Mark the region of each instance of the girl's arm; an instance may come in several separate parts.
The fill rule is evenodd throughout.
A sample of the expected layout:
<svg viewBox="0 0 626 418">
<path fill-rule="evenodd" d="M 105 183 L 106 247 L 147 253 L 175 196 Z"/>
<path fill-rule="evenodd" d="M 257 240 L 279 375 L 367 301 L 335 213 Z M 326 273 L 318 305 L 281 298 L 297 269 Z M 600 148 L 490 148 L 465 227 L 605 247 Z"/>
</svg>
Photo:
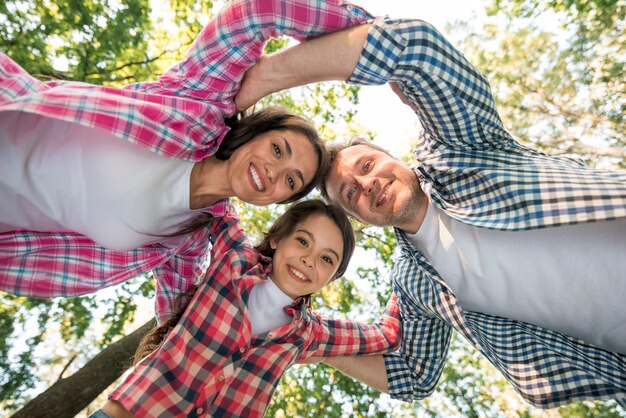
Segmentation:
<svg viewBox="0 0 626 418">
<path fill-rule="evenodd" d="M 300 360 L 313 356 L 320 356 L 325 357 L 390 352 L 397 348 L 401 341 L 402 327 L 399 311 L 396 302 L 396 298 L 393 294 L 387 305 L 381 321 L 371 325 L 353 321 L 338 319 L 330 319 L 316 316 L 314 320 L 315 330 L 312 337 L 314 342 L 301 356 Z"/>
<path fill-rule="evenodd" d="M 203 267 L 207 258 L 209 241 L 213 244 L 210 253 L 210 260 L 211 264 L 219 262 L 229 254 L 229 249 L 245 246 L 251 247 L 249 240 L 241 228 L 239 219 L 234 209 L 231 205 L 224 216 L 215 218 L 208 229 L 196 231 L 187 238 L 190 242 L 185 249 L 153 270 L 156 281 L 156 292 L 155 307 L 158 323 L 161 323 L 170 316 L 175 298 L 200 281 L 203 274 Z"/>
</svg>

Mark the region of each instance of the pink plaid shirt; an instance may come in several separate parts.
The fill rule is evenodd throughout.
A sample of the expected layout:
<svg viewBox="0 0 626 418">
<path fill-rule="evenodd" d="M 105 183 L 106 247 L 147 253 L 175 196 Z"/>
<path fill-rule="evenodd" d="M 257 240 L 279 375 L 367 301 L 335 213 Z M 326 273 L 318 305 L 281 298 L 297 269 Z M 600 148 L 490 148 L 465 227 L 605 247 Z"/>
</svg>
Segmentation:
<svg viewBox="0 0 626 418">
<path fill-rule="evenodd" d="M 229 214 L 214 223 L 212 230 L 214 244 L 211 251 L 212 261 L 203 284 L 199 287 L 178 324 L 169 334 L 161 347 L 153 352 L 136 367 L 126 379 L 108 398 L 119 402 L 137 417 L 263 417 L 278 382 L 288 367 L 298 360 L 314 356 L 333 356 L 388 352 L 399 344 L 401 329 L 399 313 L 393 296 L 380 323 L 370 325 L 346 320 L 324 318 L 313 312 L 299 298 L 284 311 L 294 319 L 291 323 L 258 335 L 252 335 L 247 302 L 253 285 L 264 285 L 272 268 L 271 259 L 261 256 L 250 244 L 241 229 L 236 216 Z"/>
<path fill-rule="evenodd" d="M 185 59 L 154 82 L 137 83 L 121 88 L 91 85 L 77 82 L 40 82 L 32 77 L 4 54 L 0 53 L 0 111 L 21 111 L 101 129 L 164 156 L 198 161 L 215 153 L 228 129 L 224 124 L 224 118 L 235 113 L 234 98 L 244 73 L 262 53 L 265 42 L 271 37 L 286 35 L 300 39 L 345 28 L 365 21 L 369 16 L 364 10 L 340 0 L 232 0 L 203 29 L 193 44 Z M 15 294 L 34 297 L 74 296 L 93 292 L 104 287 L 114 285 L 151 270 L 155 275 L 157 286 L 156 310 L 159 320 L 168 315 L 174 297 L 194 283 L 199 276 L 208 252 L 209 235 L 206 230 L 196 231 L 174 249 L 158 245 L 148 245 L 131 251 L 119 252 L 100 247 L 88 238 L 69 231 L 50 233 L 19 230 L 0 235 L 0 289 Z M 222 216 L 227 201 L 222 201 L 206 210 L 214 216 Z"/>
</svg>

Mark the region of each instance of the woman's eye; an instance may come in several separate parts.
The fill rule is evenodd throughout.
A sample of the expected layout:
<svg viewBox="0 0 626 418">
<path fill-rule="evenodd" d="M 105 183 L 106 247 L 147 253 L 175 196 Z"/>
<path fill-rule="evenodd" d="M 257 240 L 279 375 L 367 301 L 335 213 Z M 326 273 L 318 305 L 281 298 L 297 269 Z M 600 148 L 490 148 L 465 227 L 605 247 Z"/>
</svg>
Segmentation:
<svg viewBox="0 0 626 418">
<path fill-rule="evenodd" d="M 272 144 L 273 149 L 276 156 L 276 157 L 280 158 L 282 154 L 280 149 L 276 144 Z"/>
<path fill-rule="evenodd" d="M 288 185 L 291 190 L 294 190 L 295 188 L 295 182 L 292 177 L 288 175 L 287 178 Z"/>
<path fill-rule="evenodd" d="M 327 256 L 324 256 L 322 257 L 325 262 L 327 262 L 327 263 L 332 265 L 333 263 L 332 259 L 331 258 Z"/>
<path fill-rule="evenodd" d="M 299 243 L 304 246 L 308 245 L 307 244 L 307 241 L 305 239 L 301 238 L 297 237 L 299 238 L 296 238 Z"/>
</svg>

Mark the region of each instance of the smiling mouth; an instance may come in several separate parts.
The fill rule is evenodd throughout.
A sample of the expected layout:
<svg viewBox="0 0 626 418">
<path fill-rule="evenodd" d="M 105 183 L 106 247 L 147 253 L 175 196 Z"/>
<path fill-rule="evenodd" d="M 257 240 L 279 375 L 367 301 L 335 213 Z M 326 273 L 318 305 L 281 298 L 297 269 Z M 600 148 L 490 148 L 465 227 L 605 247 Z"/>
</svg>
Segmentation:
<svg viewBox="0 0 626 418">
<path fill-rule="evenodd" d="M 265 191 L 265 189 L 263 183 L 259 174 L 256 168 L 253 164 L 250 164 L 249 172 L 251 180 L 253 185 L 257 190 L 257 191 L 261 192 Z"/>
<path fill-rule="evenodd" d="M 305 283 L 311 281 L 302 272 L 290 266 L 289 266 L 288 270 L 295 279 L 300 282 Z"/>
<path fill-rule="evenodd" d="M 391 183 L 388 183 L 380 192 L 376 201 L 376 205 L 377 207 L 382 205 L 385 202 Z"/>
</svg>

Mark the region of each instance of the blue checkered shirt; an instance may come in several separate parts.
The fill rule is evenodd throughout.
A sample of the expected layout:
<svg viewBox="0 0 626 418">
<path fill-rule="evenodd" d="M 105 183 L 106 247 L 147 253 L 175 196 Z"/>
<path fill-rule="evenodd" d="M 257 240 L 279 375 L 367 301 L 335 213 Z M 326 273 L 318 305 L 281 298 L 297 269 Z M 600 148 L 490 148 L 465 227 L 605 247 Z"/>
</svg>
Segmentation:
<svg viewBox="0 0 626 418">
<path fill-rule="evenodd" d="M 453 218 L 473 226 L 501 230 L 522 230 L 621 218 L 626 216 L 626 173 L 606 172 L 588 167 L 579 160 L 563 156 L 553 156 L 521 146 L 504 128 L 496 110 L 488 82 L 431 24 L 422 21 L 381 19 L 374 22 L 358 64 L 349 81 L 359 84 L 383 84 L 394 80 L 408 99 L 423 125 L 424 131 L 414 152 L 418 164 L 415 170 L 423 189 L 435 204 Z M 402 231 L 397 231 L 402 253 L 391 274 L 393 286 L 405 322 L 402 351 L 385 356 L 389 388 L 392 397 L 408 401 L 425 398 L 432 393 L 441 375 L 453 328 L 491 361 L 521 395 L 534 406 L 548 408 L 579 400 L 613 398 L 626 406 L 626 356 L 607 352 L 570 337 L 529 324 L 477 312 L 464 311 L 448 286 L 420 251 L 411 245 Z"/>
</svg>

